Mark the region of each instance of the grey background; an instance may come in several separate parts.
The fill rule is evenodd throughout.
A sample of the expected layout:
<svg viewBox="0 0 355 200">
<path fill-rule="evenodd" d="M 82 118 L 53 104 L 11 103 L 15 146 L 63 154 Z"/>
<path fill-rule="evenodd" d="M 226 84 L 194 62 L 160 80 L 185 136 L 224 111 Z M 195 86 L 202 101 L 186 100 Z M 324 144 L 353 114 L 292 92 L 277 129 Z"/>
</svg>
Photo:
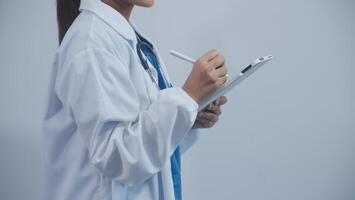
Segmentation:
<svg viewBox="0 0 355 200">
<path fill-rule="evenodd" d="M 355 53 L 355 2 L 351 0 L 300 0 L 294 1 L 272 0 L 220 0 L 216 1 L 196 0 L 163 1 L 158 0 L 152 9 L 137 8 L 133 16 L 136 23 L 159 47 L 174 83 L 181 86 L 190 70 L 190 65 L 169 56 L 167 52 L 171 47 L 196 58 L 211 48 L 216 48 L 225 54 L 230 74 L 236 73 L 256 57 L 272 53 L 276 58 L 263 68 L 228 95 L 229 102 L 224 108 L 220 122 L 213 128 L 202 132 L 201 139 L 183 159 L 183 188 L 185 200 L 197 199 L 300 200 L 355 200 L 355 116 L 355 66 L 353 60 Z M 0 189 L 0 199 L 38 199 L 40 194 L 41 162 L 41 145 L 40 124 L 46 102 L 50 68 L 57 43 L 54 1 L 38 0 L 0 0 Z"/>
</svg>

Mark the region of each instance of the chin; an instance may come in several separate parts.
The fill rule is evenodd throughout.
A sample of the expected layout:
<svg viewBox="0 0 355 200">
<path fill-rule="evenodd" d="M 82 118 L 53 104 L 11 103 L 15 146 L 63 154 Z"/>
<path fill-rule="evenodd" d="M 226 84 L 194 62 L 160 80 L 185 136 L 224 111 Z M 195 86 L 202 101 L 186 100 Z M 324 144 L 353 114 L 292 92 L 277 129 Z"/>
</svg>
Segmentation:
<svg viewBox="0 0 355 200">
<path fill-rule="evenodd" d="M 155 0 L 133 0 L 135 5 L 145 7 L 152 7 L 154 4 Z"/>
</svg>

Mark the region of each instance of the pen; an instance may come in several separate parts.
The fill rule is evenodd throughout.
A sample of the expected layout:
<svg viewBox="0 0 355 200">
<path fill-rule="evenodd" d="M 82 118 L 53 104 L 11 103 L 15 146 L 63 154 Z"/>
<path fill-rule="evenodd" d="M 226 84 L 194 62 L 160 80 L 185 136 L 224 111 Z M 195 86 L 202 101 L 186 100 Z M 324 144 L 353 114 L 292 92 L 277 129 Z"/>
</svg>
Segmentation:
<svg viewBox="0 0 355 200">
<path fill-rule="evenodd" d="M 178 52 L 174 50 L 170 50 L 169 53 L 174 56 L 188 62 L 192 63 L 192 64 L 196 62 L 196 60 L 189 57 L 185 55 L 182 55 L 184 54 Z"/>
<path fill-rule="evenodd" d="M 170 50 L 169 53 L 174 56 L 188 62 L 192 63 L 192 64 L 196 62 L 196 60 L 189 57 L 185 55 L 174 50 Z M 226 77 L 229 77 L 229 74 L 226 74 Z"/>
</svg>

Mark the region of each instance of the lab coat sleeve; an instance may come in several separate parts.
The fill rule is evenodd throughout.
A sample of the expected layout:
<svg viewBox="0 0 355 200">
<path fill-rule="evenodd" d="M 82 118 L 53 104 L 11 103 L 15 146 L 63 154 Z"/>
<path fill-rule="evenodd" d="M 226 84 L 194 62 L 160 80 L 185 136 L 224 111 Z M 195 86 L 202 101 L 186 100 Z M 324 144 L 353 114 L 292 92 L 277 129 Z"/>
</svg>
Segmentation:
<svg viewBox="0 0 355 200">
<path fill-rule="evenodd" d="M 183 140 L 179 146 L 180 146 L 180 151 L 183 156 L 190 148 L 196 144 L 199 139 L 200 135 L 201 134 L 199 129 L 195 128 L 196 129 L 191 129 L 189 133 L 184 136 Z"/>
<path fill-rule="evenodd" d="M 64 105 L 72 115 L 75 120 L 78 131 L 88 149 L 90 162 L 100 170 L 106 176 L 127 185 L 133 185 L 143 181 L 160 171 L 162 167 L 170 158 L 176 148 L 182 141 L 184 137 L 190 130 L 196 118 L 198 105 L 191 97 L 180 88 L 172 88 L 161 90 L 157 99 L 146 110 L 141 110 L 139 98 L 129 73 L 129 67 L 124 65 L 119 59 L 106 50 L 98 49 L 84 49 L 62 65 L 56 79 L 55 92 Z"/>
</svg>

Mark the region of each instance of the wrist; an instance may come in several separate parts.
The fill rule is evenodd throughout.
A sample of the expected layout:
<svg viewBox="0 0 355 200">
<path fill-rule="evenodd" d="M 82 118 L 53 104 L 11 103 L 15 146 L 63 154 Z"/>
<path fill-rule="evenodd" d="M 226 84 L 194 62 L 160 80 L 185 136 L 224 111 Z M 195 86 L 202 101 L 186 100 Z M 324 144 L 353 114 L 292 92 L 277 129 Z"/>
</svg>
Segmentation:
<svg viewBox="0 0 355 200">
<path fill-rule="evenodd" d="M 195 95 L 194 94 L 188 86 L 184 85 L 182 88 L 193 100 L 197 103 L 201 100 Z"/>
</svg>

